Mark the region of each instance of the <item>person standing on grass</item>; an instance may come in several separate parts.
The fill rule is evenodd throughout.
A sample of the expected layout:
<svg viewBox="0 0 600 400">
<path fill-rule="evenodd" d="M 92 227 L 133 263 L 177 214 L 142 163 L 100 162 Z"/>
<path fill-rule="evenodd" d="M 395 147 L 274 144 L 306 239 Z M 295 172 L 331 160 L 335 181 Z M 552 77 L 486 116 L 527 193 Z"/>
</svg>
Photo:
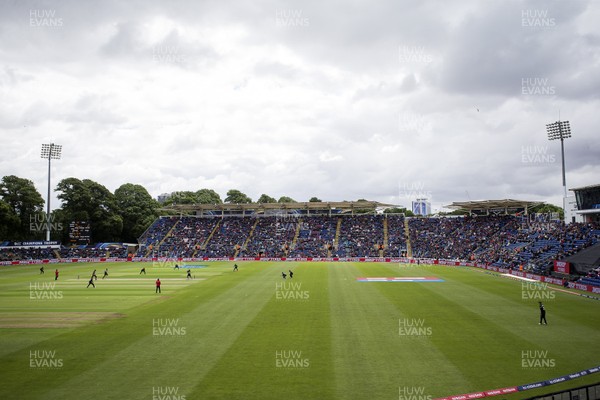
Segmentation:
<svg viewBox="0 0 600 400">
<path fill-rule="evenodd" d="M 235 264 L 234 265 L 233 271 L 238 271 L 238 266 L 239 265 Z"/>
<path fill-rule="evenodd" d="M 287 275 L 283 272 L 282 273 L 282 277 L 285 281 Z"/>
<path fill-rule="evenodd" d="M 104 272 L 103 279 L 108 276 L 108 268 L 106 268 Z"/>
<path fill-rule="evenodd" d="M 546 313 L 545 308 L 542 302 L 539 302 L 540 316 L 540 320 L 539 324 L 541 325 L 543 321 L 546 326 L 547 324 L 546 317 Z"/>
<path fill-rule="evenodd" d="M 90 288 L 89 287 L 91 284 L 95 289 L 95 285 L 93 281 L 94 281 L 94 277 L 92 276 L 91 276 L 87 286 L 86 288 Z"/>
<path fill-rule="evenodd" d="M 161 293 L 161 282 L 159 278 L 157 278 L 156 283 L 156 288 L 155 293 Z"/>
<path fill-rule="evenodd" d="M 44 274 L 45 273 L 44 268 L 44 266 L 41 266 L 40 270 L 40 274 Z"/>
<path fill-rule="evenodd" d="M 57 268 L 55 271 L 55 280 L 57 280 L 59 276 L 59 271 Z"/>
<path fill-rule="evenodd" d="M 140 274 L 144 273 L 142 274 L 146 275 L 146 271 L 144 266 L 140 271 Z"/>
<path fill-rule="evenodd" d="M 192 269 L 188 269 L 187 272 L 186 280 L 187 279 L 192 279 L 191 270 Z"/>
<path fill-rule="evenodd" d="M 290 269 L 289 272 L 289 276 L 291 280 L 293 277 L 293 273 Z"/>
</svg>

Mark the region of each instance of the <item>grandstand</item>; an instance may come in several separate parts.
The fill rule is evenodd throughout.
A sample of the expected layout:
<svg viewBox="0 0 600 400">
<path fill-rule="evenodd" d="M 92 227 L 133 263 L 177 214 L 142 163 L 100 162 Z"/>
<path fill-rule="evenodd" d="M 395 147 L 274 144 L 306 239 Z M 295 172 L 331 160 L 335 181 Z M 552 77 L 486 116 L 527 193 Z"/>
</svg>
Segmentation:
<svg viewBox="0 0 600 400">
<path fill-rule="evenodd" d="M 447 346 L 435 363 L 444 371 L 462 364 L 474 371 L 490 368 L 490 359 L 509 375 L 475 382 L 478 388 L 507 386 L 543 379 L 548 382 L 576 376 L 586 385 L 595 384 L 590 377 L 571 372 L 597 364 L 593 353 L 593 303 L 600 291 L 600 270 L 593 255 L 600 246 L 600 225 L 594 222 L 565 224 L 546 214 L 531 214 L 521 207 L 500 212 L 475 210 L 466 216 L 410 217 L 400 214 L 382 213 L 379 203 L 345 205 L 289 203 L 263 207 L 252 205 L 214 207 L 175 206 L 177 214 L 158 217 L 139 238 L 137 254 L 130 254 L 128 246 L 110 243 L 88 246 L 43 248 L 14 242 L 0 248 L 0 260 L 25 260 L 14 267 L 10 261 L 2 261 L 11 277 L 3 286 L 12 297 L 4 296 L 6 309 L 20 303 L 36 313 L 4 312 L 4 324 L 31 323 L 31 315 L 53 316 L 52 306 L 69 307 L 77 312 L 73 320 L 81 321 L 82 309 L 100 317 L 99 306 L 112 310 L 111 321 L 87 324 L 84 333 L 70 326 L 74 339 L 57 342 L 87 350 L 91 341 L 107 341 L 109 361 L 100 363 L 101 375 L 128 376 L 116 369 L 125 364 L 117 343 L 125 343 L 138 372 L 160 351 L 172 355 L 171 367 L 156 370 L 157 376 L 169 369 L 178 380 L 183 370 L 193 382 L 199 364 L 208 372 L 192 398 L 235 398 L 228 393 L 256 393 L 242 384 L 232 388 L 231 370 L 239 371 L 265 386 L 259 398 L 271 398 L 269 383 L 283 371 L 268 368 L 277 364 L 280 338 L 291 338 L 314 365 L 325 365 L 332 360 L 356 369 L 357 374 L 340 378 L 342 383 L 359 381 L 358 388 L 371 384 L 374 375 L 384 375 L 398 364 L 397 354 L 407 355 L 407 364 L 418 365 L 434 346 Z M 540 372 L 511 368 L 521 360 L 514 348 L 526 349 L 533 334 L 547 349 L 556 343 L 564 343 L 580 334 L 579 345 L 551 353 L 565 368 Z M 453 385 L 454 379 L 442 382 L 421 370 L 403 369 L 405 381 L 416 382 L 425 377 L 437 395 L 472 390 L 475 386 Z M 406 387 L 388 389 L 395 376 L 389 374 L 361 392 L 361 399 L 378 390 L 376 398 L 387 398 Z M 538 331 L 536 299 L 546 295 L 561 299 L 548 304 L 551 328 Z M 424 321 L 435 334 L 435 341 L 403 335 L 408 319 Z M 97 359 L 57 347 L 71 368 L 65 372 L 78 377 L 80 358 Z M 313 373 L 311 384 L 320 392 L 300 398 L 320 398 L 325 382 L 312 383 L 327 370 L 321 368 L 294 370 L 294 375 Z M 98 289 L 85 287 L 90 270 L 110 268 L 110 278 L 97 282 Z M 31 298 L 55 292 L 45 287 L 64 289 L 64 300 L 41 303 Z M 18 371 L 11 381 L 21 388 L 25 369 L 4 356 L 3 364 Z M 173 329 L 186 329 L 177 340 L 154 334 L 171 328 L 159 324 L 174 324 Z M 60 281 L 38 266 L 51 262 L 60 263 Z M 374 288 L 358 282 L 447 282 L 436 288 L 419 283 L 386 283 Z M 510 337 L 490 347 L 490 340 L 470 342 L 471 336 L 498 339 L 499 333 Z M 321 343 L 334 343 L 340 349 L 359 349 L 355 351 L 321 352 Z M 557 260 L 574 265 L 563 274 L 553 270 Z M 583 259 L 593 263 L 584 276 L 575 276 Z M 379 366 L 376 373 L 363 377 L 362 363 Z M 154 292 L 154 279 L 160 277 L 167 296 Z M 226 397 L 210 395 L 209 385 L 227 391 Z M 11 329 L 30 336 L 30 325 L 16 325 Z M 238 357 L 240 345 L 259 358 Z M 198 358 L 218 361 L 216 374 L 209 371 L 215 364 L 198 363 Z M 119 391 L 129 390 L 135 383 L 123 378 Z M 134 387 L 128 399 L 151 390 Z M 289 269 L 294 271 L 294 282 L 280 278 Z M 196 268 L 192 279 L 182 277 L 187 268 Z M 142 344 L 128 345 L 131 337 L 139 337 Z M 540 284 L 523 287 L 523 280 Z M 482 360 L 474 367 L 472 354 Z M 240 269 L 232 272 L 233 263 L 240 263 Z M 172 268 L 177 261 L 184 271 Z M 156 317 L 169 314 L 169 321 Z M 571 390 L 558 384 L 556 390 Z M 446 361 L 448 352 L 457 354 Z M 28 349 L 23 358 L 32 357 Z M 40 305 L 49 311 L 38 312 Z"/>
<path fill-rule="evenodd" d="M 588 186 L 570 189 L 570 191 L 574 191 L 577 207 L 577 213 L 583 216 L 586 222 L 600 222 L 600 184 Z"/>
<path fill-rule="evenodd" d="M 600 258 L 600 225 L 596 222 L 566 224 L 546 214 L 528 214 L 529 207 L 540 203 L 515 200 L 494 201 L 454 203 L 451 207 L 463 207 L 471 215 L 439 217 L 406 217 L 401 214 L 385 214 L 379 212 L 388 205 L 375 202 L 300 203 L 192 205 L 173 205 L 162 210 L 180 215 L 158 217 L 139 239 L 135 257 L 204 258 L 374 258 L 407 257 L 427 259 L 470 261 L 501 268 L 531 272 L 540 275 L 556 275 L 554 264 L 556 260 L 566 261 L 571 267 L 567 274 L 557 274 L 562 278 L 595 278 Z M 49 248 L 26 246 L 9 246 L 5 243 L 0 249 L 0 260 L 67 259 L 125 257 L 131 254 L 131 248 L 112 244 Z"/>
<path fill-rule="evenodd" d="M 539 201 L 532 201 L 509 199 L 504 199 L 502 200 L 493 200 L 471 201 L 455 202 L 445 207 L 455 210 L 464 210 L 472 214 L 480 215 L 501 214 L 507 215 L 511 214 L 520 213 L 527 215 L 530 208 L 544 203 Z"/>
<path fill-rule="evenodd" d="M 190 257 L 218 258 L 223 257 L 288 257 L 292 258 L 327 257 L 349 257 L 368 258 L 406 256 L 418 258 L 472 261 L 508 269 L 528 271 L 541 275 L 552 274 L 554 260 L 564 260 L 600 242 L 600 226 L 596 223 L 574 223 L 567 225 L 546 214 L 530 214 L 527 209 L 540 203 L 515 200 L 484 201 L 483 202 L 453 203 L 453 207 L 465 207 L 472 216 L 410 218 L 397 214 L 378 214 L 380 203 L 301 203 L 246 205 L 195 205 L 174 206 L 167 210 L 182 213 L 177 217 L 160 217 L 140 239 L 140 250 L 137 256 Z M 182 216 L 184 211 L 193 215 Z"/>
<path fill-rule="evenodd" d="M 48 245 L 47 242 L 39 241 L 35 242 L 5 242 L 0 245 L 0 261 L 37 260 L 53 260 L 95 258 L 124 258 L 128 257 L 130 249 L 135 249 L 136 245 L 116 243 L 100 243 L 93 245 L 67 246 L 60 246 L 57 241 L 55 245 Z"/>
<path fill-rule="evenodd" d="M 598 243 L 582 250 L 565 259 L 579 274 L 589 274 L 592 270 L 600 268 L 600 243 Z"/>
</svg>

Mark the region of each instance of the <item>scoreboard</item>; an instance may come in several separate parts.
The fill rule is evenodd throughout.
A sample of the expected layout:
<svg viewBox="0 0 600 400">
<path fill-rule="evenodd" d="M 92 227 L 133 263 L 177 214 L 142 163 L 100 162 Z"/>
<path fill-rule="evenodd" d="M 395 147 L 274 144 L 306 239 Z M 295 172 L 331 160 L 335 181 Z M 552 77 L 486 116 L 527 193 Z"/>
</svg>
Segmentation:
<svg viewBox="0 0 600 400">
<path fill-rule="evenodd" d="M 69 225 L 69 240 L 71 244 L 80 245 L 85 245 L 90 243 L 91 239 L 91 232 L 90 225 L 88 221 L 72 221 Z"/>
</svg>

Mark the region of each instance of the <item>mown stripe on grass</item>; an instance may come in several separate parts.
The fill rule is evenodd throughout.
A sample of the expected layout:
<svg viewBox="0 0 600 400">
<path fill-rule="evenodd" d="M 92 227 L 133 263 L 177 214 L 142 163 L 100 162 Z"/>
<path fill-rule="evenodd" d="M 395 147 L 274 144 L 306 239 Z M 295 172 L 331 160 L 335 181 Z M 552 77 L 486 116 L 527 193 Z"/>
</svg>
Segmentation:
<svg viewBox="0 0 600 400">
<path fill-rule="evenodd" d="M 254 301 L 240 302 L 235 294 L 242 290 L 254 291 L 262 273 L 259 268 L 247 268 L 244 274 L 215 277 L 212 285 L 192 285 L 174 292 L 169 296 L 156 295 L 155 299 L 166 299 L 158 302 L 151 301 L 128 310 L 126 318 L 97 326 L 86 326 L 71 332 L 41 341 L 32 346 L 2 357 L 3 366 L 8 372 L 0 383 L 0 398 L 45 399 L 60 399 L 79 398 L 84 391 L 89 397 L 123 399 L 151 398 L 153 385 L 191 387 L 228 347 L 229 341 L 233 341 L 247 320 L 251 320 L 255 309 L 261 306 Z M 64 362 L 63 367 L 57 370 L 30 370 L 29 365 L 29 350 L 53 350 Z M 180 319 L 188 332 L 182 337 L 153 337 L 152 325 L 155 318 Z"/>
<path fill-rule="evenodd" d="M 219 360 L 269 298 L 268 290 L 262 287 L 267 271 L 258 268 L 252 269 L 246 268 L 245 273 L 232 274 L 221 279 L 233 284 L 215 296 L 205 297 L 202 292 L 203 287 L 199 285 L 185 289 L 174 298 L 155 307 L 148 308 L 146 312 L 136 318 L 139 338 L 128 346 L 84 373 L 76 375 L 64 386 L 50 392 L 47 399 L 61 398 L 73 388 L 84 386 L 98 376 L 110 376 L 111 384 L 109 388 L 98 385 L 98 390 L 102 391 L 103 398 L 112 399 L 146 399 L 151 396 L 155 387 L 173 387 L 178 389 L 181 395 L 190 393 L 192 389 Z M 123 365 L 127 365 L 127 374 L 113 372 Z M 185 303 L 191 303 L 186 308 Z"/>
<path fill-rule="evenodd" d="M 599 307 L 595 304 L 587 304 L 584 299 L 558 292 L 544 301 L 550 326 L 542 326 L 538 325 L 539 318 L 538 301 L 533 294 L 539 294 L 538 290 L 550 293 L 552 289 L 543 287 L 533 289 L 516 281 L 494 278 L 484 274 L 474 274 L 464 269 L 450 273 L 458 280 L 457 284 L 465 288 L 458 293 L 447 294 L 470 311 L 478 313 L 495 325 L 493 331 L 501 338 L 497 341 L 506 340 L 506 345 L 513 350 L 504 355 L 506 370 L 510 369 L 512 378 L 533 381 L 546 379 L 553 374 L 558 375 L 565 374 L 594 365 L 599 361 L 596 351 L 589 351 L 599 348 L 597 338 L 600 325 L 597 315 Z M 547 352 L 547 358 L 554 361 L 555 366 L 549 369 L 521 367 L 522 353 L 529 350 Z M 576 347 L 568 345 L 575 337 L 578 343 Z"/>
<path fill-rule="evenodd" d="M 437 286 L 420 286 L 420 290 L 411 297 L 412 309 L 419 309 L 419 316 L 428 320 L 436 334 L 432 335 L 432 342 L 459 368 L 470 383 L 459 388 L 453 380 L 438 380 L 439 385 L 447 390 L 438 394 L 443 395 L 456 391 L 465 392 L 546 379 L 553 374 L 568 373 L 576 369 L 584 368 L 597 362 L 594 355 L 574 360 L 572 350 L 563 345 L 574 335 L 583 334 L 593 349 L 593 330 L 578 324 L 565 323 L 560 315 L 555 315 L 554 324 L 550 329 L 537 323 L 538 316 L 537 301 L 523 301 L 521 285 L 512 281 L 490 279 L 482 274 L 475 274 L 464 268 L 451 268 L 440 266 L 429 266 L 420 271 L 416 268 L 413 272 L 423 273 L 425 269 L 445 278 L 447 283 Z M 550 369 L 536 368 L 522 368 L 522 352 L 529 351 L 548 352 L 548 359 L 555 360 L 555 366 Z M 567 297 L 557 295 L 555 301 L 557 305 L 564 301 L 573 301 Z M 392 288 L 380 286 L 380 290 L 390 297 Z M 575 307 L 569 306 L 565 312 L 572 311 Z"/>
<path fill-rule="evenodd" d="M 348 264 L 341 268 L 333 265 L 329 270 L 329 287 L 331 302 L 332 332 L 337 389 L 336 398 L 351 399 L 378 398 L 397 398 L 399 391 L 423 390 L 425 395 L 431 395 L 432 385 L 431 370 L 438 371 L 442 365 L 445 372 L 453 379 L 459 382 L 463 379 L 461 372 L 452 365 L 447 363 L 445 356 L 431 343 L 431 338 L 426 333 L 422 335 L 400 335 L 400 321 L 408 317 L 410 313 L 405 302 L 391 300 L 381 293 L 379 288 L 383 286 L 409 296 L 414 285 L 382 282 L 366 284 L 354 281 L 356 276 L 378 275 L 385 271 L 385 266 L 372 264 L 366 265 Z"/>
<path fill-rule="evenodd" d="M 315 264 L 287 264 L 271 264 L 267 267 L 269 274 L 263 283 L 262 290 L 266 290 L 269 300 L 205 378 L 191 394 L 191 398 L 212 399 L 333 399 L 333 369 L 331 355 L 329 304 L 329 295 L 327 289 L 327 266 Z M 280 273 L 289 269 L 294 269 L 294 278 L 283 280 Z"/>
</svg>

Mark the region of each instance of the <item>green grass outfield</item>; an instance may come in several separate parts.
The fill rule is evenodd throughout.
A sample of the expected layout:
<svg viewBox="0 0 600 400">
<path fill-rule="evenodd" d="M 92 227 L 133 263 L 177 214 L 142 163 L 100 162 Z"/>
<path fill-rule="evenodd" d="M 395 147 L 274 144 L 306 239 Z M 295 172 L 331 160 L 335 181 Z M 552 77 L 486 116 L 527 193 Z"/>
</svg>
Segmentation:
<svg viewBox="0 0 600 400">
<path fill-rule="evenodd" d="M 192 270 L 195 280 L 185 280 L 185 271 L 139 263 L 59 264 L 60 278 L 54 282 L 54 265 L 47 265 L 45 275 L 39 275 L 39 266 L 0 266 L 0 399 L 279 399 L 370 399 L 431 398 L 524 384 L 553 378 L 600 364 L 600 302 L 560 292 L 553 287 L 530 286 L 475 269 L 434 266 L 411 267 L 388 263 L 348 263 L 238 262 L 239 272 L 232 272 L 233 263 L 203 263 L 206 268 Z M 496 398 L 517 399 L 600 381 L 600 373 L 557 385 Z M 446 281 L 425 283 L 357 282 L 359 276 L 436 276 Z M 549 326 L 538 326 L 537 298 L 544 298 Z M 97 268 L 96 288 L 85 289 L 92 269 Z M 154 294 L 155 277 L 162 279 L 162 294 Z M 294 270 L 294 279 L 282 281 L 281 271 Z M 109 278 L 102 280 L 102 271 L 109 267 Z M 142 265 L 146 265 L 147 275 L 138 275 Z"/>
</svg>

